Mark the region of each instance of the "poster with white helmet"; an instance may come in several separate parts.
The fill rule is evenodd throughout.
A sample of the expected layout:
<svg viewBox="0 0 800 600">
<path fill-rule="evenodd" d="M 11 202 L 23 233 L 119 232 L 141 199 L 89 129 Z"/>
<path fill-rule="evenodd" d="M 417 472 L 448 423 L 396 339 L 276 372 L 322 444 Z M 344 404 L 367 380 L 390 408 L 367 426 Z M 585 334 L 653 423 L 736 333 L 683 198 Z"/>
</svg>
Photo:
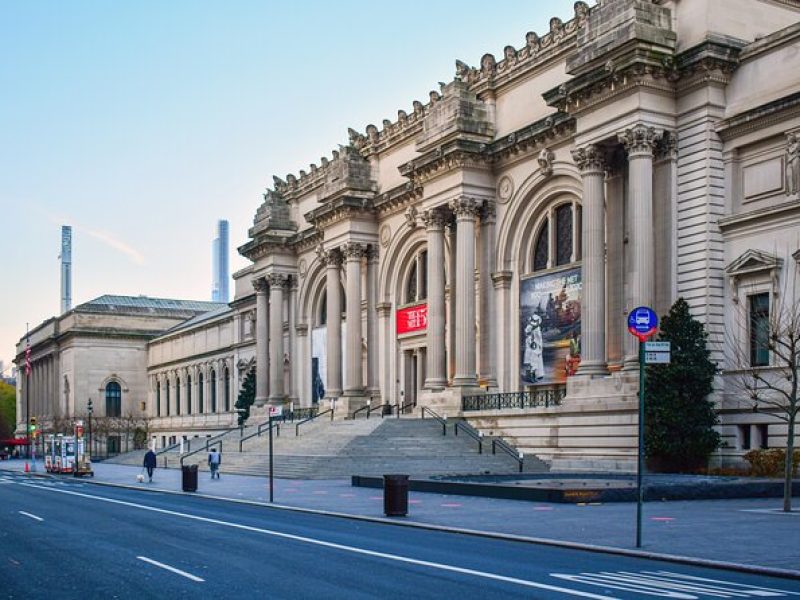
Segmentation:
<svg viewBox="0 0 800 600">
<path fill-rule="evenodd" d="M 522 278 L 520 284 L 520 375 L 523 386 L 562 383 L 577 371 L 580 360 L 581 284 L 581 271 L 579 267 Z"/>
</svg>

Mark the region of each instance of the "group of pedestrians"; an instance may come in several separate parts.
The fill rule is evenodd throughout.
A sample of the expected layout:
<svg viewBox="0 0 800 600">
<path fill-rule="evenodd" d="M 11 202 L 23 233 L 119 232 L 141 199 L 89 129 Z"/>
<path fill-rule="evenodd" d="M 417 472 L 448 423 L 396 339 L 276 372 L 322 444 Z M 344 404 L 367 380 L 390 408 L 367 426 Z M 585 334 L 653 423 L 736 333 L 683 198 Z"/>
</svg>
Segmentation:
<svg viewBox="0 0 800 600">
<path fill-rule="evenodd" d="M 208 464 L 211 474 L 211 479 L 219 479 L 220 477 L 219 469 L 221 464 L 221 453 L 216 448 L 212 448 L 208 456 Z M 151 447 L 145 454 L 143 462 L 143 468 L 146 470 L 149 482 L 152 483 L 155 469 L 157 465 L 157 459 L 154 451 Z"/>
</svg>

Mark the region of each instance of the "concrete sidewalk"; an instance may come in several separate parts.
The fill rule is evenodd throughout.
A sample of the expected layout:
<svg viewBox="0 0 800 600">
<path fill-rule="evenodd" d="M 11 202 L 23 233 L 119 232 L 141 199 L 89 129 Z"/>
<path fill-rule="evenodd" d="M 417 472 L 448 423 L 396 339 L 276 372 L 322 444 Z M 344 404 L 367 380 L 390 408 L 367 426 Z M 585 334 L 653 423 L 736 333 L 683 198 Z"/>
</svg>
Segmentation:
<svg viewBox="0 0 800 600">
<path fill-rule="evenodd" d="M 643 527 L 643 550 L 689 557 L 800 571 L 800 510 L 787 515 L 779 511 L 781 499 L 753 499 L 662 502 L 645 503 Z M 635 503 L 589 504 L 568 505 L 412 492 L 409 497 L 409 520 L 422 523 L 628 549 L 635 549 Z M 274 498 L 275 504 L 373 517 L 383 517 L 382 490 L 352 487 L 349 480 L 274 480 Z M 200 471 L 197 493 L 221 498 L 268 502 L 267 478 L 223 474 L 219 480 L 211 480 L 207 472 Z M 181 472 L 175 469 L 156 469 L 153 483 L 137 483 L 136 476 L 142 471 L 139 467 L 96 463 L 94 478 L 84 481 L 122 485 L 149 490 L 181 491 Z M 24 461 L 14 460 L 0 462 L 0 470 L 24 471 Z M 44 471 L 39 462 L 39 475 Z"/>
</svg>

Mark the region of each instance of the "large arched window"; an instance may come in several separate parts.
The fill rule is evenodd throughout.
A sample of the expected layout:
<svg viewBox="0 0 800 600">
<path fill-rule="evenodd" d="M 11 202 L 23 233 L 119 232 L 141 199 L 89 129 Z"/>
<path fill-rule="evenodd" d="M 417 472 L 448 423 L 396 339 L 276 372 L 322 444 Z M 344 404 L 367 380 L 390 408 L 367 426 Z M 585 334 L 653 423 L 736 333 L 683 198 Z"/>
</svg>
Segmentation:
<svg viewBox="0 0 800 600">
<path fill-rule="evenodd" d="M 204 377 L 202 371 L 198 375 L 198 413 L 204 413 Z"/>
<path fill-rule="evenodd" d="M 175 388 L 176 404 L 176 415 L 181 415 L 181 381 L 179 377 L 176 380 Z"/>
<path fill-rule="evenodd" d="M 576 203 L 562 203 L 551 209 L 543 220 L 536 235 L 533 251 L 532 262 L 533 271 L 537 271 L 567 265 L 580 260 L 580 223 L 581 213 L 580 206 Z"/>
<path fill-rule="evenodd" d="M 403 303 L 409 304 L 424 301 L 427 297 L 427 250 L 423 250 L 416 254 L 405 281 L 403 299 Z"/>
<path fill-rule="evenodd" d="M 211 370 L 209 374 L 210 392 L 210 413 L 217 413 L 217 405 L 216 382 L 216 374 L 214 369 Z"/>
<path fill-rule="evenodd" d="M 230 411 L 230 374 L 227 365 L 223 368 L 224 386 L 224 411 L 226 412 Z"/>
<path fill-rule="evenodd" d="M 191 374 L 187 374 L 187 386 L 186 390 L 187 398 L 187 414 L 192 414 L 193 410 L 192 403 L 192 379 Z"/>
<path fill-rule="evenodd" d="M 115 381 L 112 381 L 107 384 L 105 389 L 106 411 L 106 416 L 111 417 L 118 417 L 122 416 L 121 405 L 121 387 L 119 383 Z"/>
</svg>

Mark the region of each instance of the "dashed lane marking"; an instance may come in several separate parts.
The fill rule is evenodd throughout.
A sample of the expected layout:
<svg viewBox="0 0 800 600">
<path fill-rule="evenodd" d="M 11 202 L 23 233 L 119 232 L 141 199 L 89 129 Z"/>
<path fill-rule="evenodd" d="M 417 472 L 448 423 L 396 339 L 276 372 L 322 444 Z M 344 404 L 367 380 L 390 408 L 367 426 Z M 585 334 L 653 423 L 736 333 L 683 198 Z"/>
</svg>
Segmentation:
<svg viewBox="0 0 800 600">
<path fill-rule="evenodd" d="M 137 556 L 137 559 L 179 575 L 196 582 L 204 582 L 205 580 L 199 577 L 161 562 L 142 556 Z"/>
<path fill-rule="evenodd" d="M 60 493 L 177 517 L 202 522 L 263 534 L 274 537 L 327 548 L 355 554 L 380 558 L 391 561 L 419 566 L 442 571 L 450 572 L 517 585 L 524 587 L 549 591 L 565 595 L 596 600 L 618 600 L 613 597 L 554 585 L 446 564 L 422 560 L 400 555 L 386 553 L 277 531 L 170 510 L 132 502 L 63 489 L 40 486 L 24 482 L 25 486 L 49 492 Z M 139 558 L 145 561 L 145 556 Z"/>
<path fill-rule="evenodd" d="M 44 521 L 44 519 L 34 514 L 23 511 L 18 511 L 18 513 L 22 515 L 30 518 L 40 522 Z"/>
</svg>

